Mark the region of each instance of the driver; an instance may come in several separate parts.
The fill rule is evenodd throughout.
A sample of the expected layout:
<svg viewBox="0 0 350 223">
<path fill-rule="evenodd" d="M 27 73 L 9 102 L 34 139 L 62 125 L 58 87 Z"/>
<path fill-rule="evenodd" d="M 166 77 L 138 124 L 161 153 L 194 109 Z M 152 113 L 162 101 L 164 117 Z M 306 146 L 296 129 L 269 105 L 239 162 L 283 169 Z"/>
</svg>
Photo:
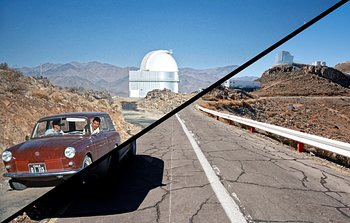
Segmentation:
<svg viewBox="0 0 350 223">
<path fill-rule="evenodd" d="M 47 130 L 46 129 L 45 136 L 50 135 L 64 134 L 63 133 L 63 131 L 61 129 L 60 120 L 56 120 L 52 121 L 52 128 Z"/>
</svg>

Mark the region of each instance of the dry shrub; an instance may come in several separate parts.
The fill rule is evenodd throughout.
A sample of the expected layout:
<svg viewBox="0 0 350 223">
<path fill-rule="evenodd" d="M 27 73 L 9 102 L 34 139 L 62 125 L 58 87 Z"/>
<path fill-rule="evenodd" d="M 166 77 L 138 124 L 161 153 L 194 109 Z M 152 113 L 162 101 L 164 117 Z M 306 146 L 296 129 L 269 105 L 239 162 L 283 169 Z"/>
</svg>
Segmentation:
<svg viewBox="0 0 350 223">
<path fill-rule="evenodd" d="M 219 110 L 226 110 L 227 108 L 231 109 L 234 108 L 238 108 L 242 107 L 247 108 L 251 108 L 253 102 L 249 101 L 248 102 L 244 101 L 232 100 L 226 100 L 222 99 L 222 100 L 207 102 L 202 101 L 197 103 L 199 105 L 203 107 L 208 109 Z"/>
<path fill-rule="evenodd" d="M 38 90 L 33 90 L 31 95 L 34 97 L 38 98 L 43 99 L 49 100 L 49 96 L 47 92 L 46 91 Z"/>
<path fill-rule="evenodd" d="M 330 161 L 338 164 L 343 166 L 347 168 L 350 168 L 350 158 L 344 156 L 328 151 L 317 148 L 315 148 L 314 154 L 324 159 L 326 159 Z"/>
<path fill-rule="evenodd" d="M 107 107 L 108 106 L 108 102 L 104 99 L 98 101 L 99 106 L 102 106 Z"/>
<path fill-rule="evenodd" d="M 275 112 L 267 112 L 266 114 L 266 118 L 272 118 L 278 114 Z"/>
<path fill-rule="evenodd" d="M 210 94 L 207 94 L 203 96 L 202 97 L 203 100 L 212 101 L 217 101 L 218 99 L 214 96 Z"/>
<path fill-rule="evenodd" d="M 56 103 L 62 103 L 64 99 L 64 98 L 60 93 L 54 92 L 51 96 L 51 100 Z"/>
<path fill-rule="evenodd" d="M 199 106 L 209 109 L 215 109 L 215 107 L 212 102 L 207 102 L 201 101 L 197 103 Z"/>
</svg>

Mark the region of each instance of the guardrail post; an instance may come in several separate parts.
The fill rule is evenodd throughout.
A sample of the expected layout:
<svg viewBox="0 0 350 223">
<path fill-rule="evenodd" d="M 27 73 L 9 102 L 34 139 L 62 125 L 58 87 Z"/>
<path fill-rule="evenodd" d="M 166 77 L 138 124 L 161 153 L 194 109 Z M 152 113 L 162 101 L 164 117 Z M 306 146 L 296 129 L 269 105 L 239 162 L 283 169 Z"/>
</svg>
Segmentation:
<svg viewBox="0 0 350 223">
<path fill-rule="evenodd" d="M 219 120 L 220 117 L 218 116 L 216 116 L 216 120 Z"/>
<path fill-rule="evenodd" d="M 297 151 L 300 152 L 298 153 L 305 152 L 304 143 L 298 142 L 297 143 Z M 299 130 L 301 132 L 305 132 L 303 130 Z"/>
<path fill-rule="evenodd" d="M 297 142 L 297 151 L 300 153 L 305 151 L 304 144 L 304 143 Z"/>
<path fill-rule="evenodd" d="M 255 127 L 250 127 L 249 130 L 251 133 L 255 133 L 256 131 Z"/>
</svg>

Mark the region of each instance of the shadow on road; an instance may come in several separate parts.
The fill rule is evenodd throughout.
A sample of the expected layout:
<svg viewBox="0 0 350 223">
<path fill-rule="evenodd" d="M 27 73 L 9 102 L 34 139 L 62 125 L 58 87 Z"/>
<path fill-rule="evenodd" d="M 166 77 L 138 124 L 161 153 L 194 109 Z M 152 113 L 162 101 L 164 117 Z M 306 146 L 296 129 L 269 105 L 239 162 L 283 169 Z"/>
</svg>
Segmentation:
<svg viewBox="0 0 350 223">
<path fill-rule="evenodd" d="M 95 216 L 116 214 L 134 211 L 138 208 L 147 195 L 149 191 L 159 186 L 163 186 L 162 181 L 164 166 L 164 162 L 160 159 L 144 155 L 139 155 L 126 160 L 119 165 L 117 169 L 110 173 L 108 177 L 102 180 L 99 180 L 88 186 L 81 185 L 78 189 L 75 184 L 67 184 L 63 187 L 59 188 L 60 191 L 51 196 L 47 196 L 45 200 L 40 202 L 27 211 L 27 215 L 33 220 L 41 220 L 47 218 L 61 217 L 59 218 L 72 217 Z M 70 186 L 73 189 L 70 191 Z"/>
</svg>

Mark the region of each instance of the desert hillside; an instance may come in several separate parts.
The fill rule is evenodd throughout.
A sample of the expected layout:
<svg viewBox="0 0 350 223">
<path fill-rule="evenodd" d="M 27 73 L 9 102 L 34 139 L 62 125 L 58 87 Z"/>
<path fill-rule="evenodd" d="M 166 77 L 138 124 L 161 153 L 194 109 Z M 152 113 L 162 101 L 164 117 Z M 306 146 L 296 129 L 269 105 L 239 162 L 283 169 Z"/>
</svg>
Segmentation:
<svg viewBox="0 0 350 223">
<path fill-rule="evenodd" d="M 348 61 L 346 62 L 337 64 L 336 66 L 335 64 L 335 69 L 336 69 L 344 73 L 346 73 L 350 75 L 350 61 Z"/>
<path fill-rule="evenodd" d="M 350 85 L 350 76 L 332 68 L 324 67 L 318 67 L 307 65 L 299 65 L 297 66 L 283 66 L 275 67 L 266 71 L 260 79 L 262 88 L 249 94 L 244 92 L 221 87 L 214 90 L 203 98 L 201 105 L 206 107 L 259 121 L 284 127 L 345 142 L 350 143 L 350 90 L 348 86 Z"/>
<path fill-rule="evenodd" d="M 0 121 L 2 124 L 2 129 L 0 133 L 0 152 L 8 147 L 24 141 L 26 135 L 30 135 L 36 120 L 47 115 L 69 112 L 88 111 L 101 111 L 109 113 L 121 135 L 123 140 L 128 139 L 131 126 L 123 120 L 120 111 L 120 105 L 113 102 L 112 98 L 108 92 L 101 92 L 81 89 L 63 88 L 56 87 L 47 78 L 36 78 L 29 76 L 24 76 L 19 72 L 10 68 L 5 64 L 0 64 Z"/>
<path fill-rule="evenodd" d="M 318 66 L 294 64 L 295 65 L 286 65 L 274 67 L 264 72 L 259 80 L 261 84 L 261 89 L 254 94 L 262 96 L 350 96 L 350 75 L 344 73 L 336 69 L 324 66 Z"/>
</svg>

